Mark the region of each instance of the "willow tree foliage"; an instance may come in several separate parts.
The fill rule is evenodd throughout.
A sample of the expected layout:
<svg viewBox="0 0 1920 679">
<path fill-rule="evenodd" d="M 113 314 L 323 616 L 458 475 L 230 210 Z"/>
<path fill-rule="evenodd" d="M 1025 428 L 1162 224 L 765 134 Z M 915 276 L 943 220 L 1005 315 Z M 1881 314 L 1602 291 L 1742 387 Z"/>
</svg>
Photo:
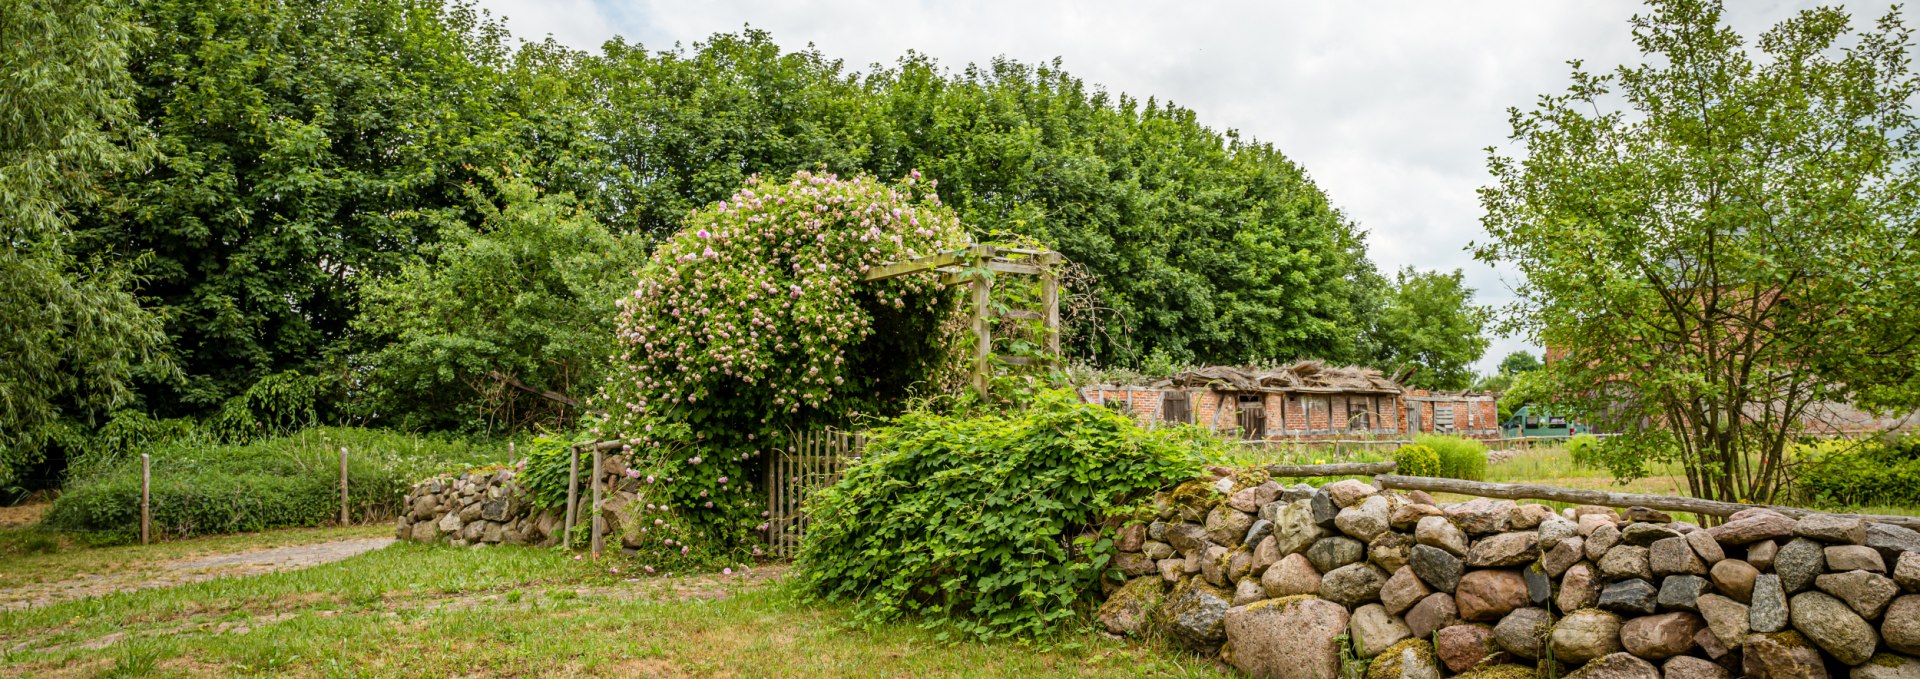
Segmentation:
<svg viewBox="0 0 1920 679">
<path fill-rule="evenodd" d="M 939 372 L 952 366 L 957 297 L 930 275 L 912 276 L 871 283 L 860 280 L 871 267 L 963 246 L 967 237 L 954 211 L 942 205 L 931 184 L 910 176 L 896 184 L 801 171 L 789 180 L 753 179 L 728 199 L 688 217 L 685 228 L 657 248 L 629 294 L 621 298 L 616 319 L 617 359 L 594 404 L 604 415 L 596 427 L 599 437 L 630 442 L 631 466 L 651 484 L 644 494 L 656 515 L 640 550 L 656 556 L 705 548 L 710 555 L 738 548 L 762 515 L 765 492 L 755 492 L 763 452 L 783 443 L 790 432 L 846 422 L 855 414 L 897 411 L 913 386 L 939 380 Z"/>
<path fill-rule="evenodd" d="M 141 169 L 152 144 L 133 113 L 134 88 L 124 64 L 136 32 L 119 3 L 66 0 L 21 0 L 0 11 L 0 261 L 0 371 L 0 489 L 12 486 L 22 469 L 38 461 L 63 419 L 86 418 L 133 403 L 132 381 L 138 372 L 165 377 L 164 338 L 157 321 L 129 291 L 129 275 L 106 262 L 76 258 L 71 252 L 73 211 L 100 199 L 100 182 Z"/>
<path fill-rule="evenodd" d="M 1576 65 L 1568 92 L 1544 96 L 1533 110 L 1512 112 L 1513 156 L 1495 152 L 1488 163 L 1495 181 L 1481 191 L 1489 240 L 1476 246 L 1478 258 L 1513 265 L 1526 276 L 1504 318 L 1508 326 L 1564 353 L 1539 374 L 1556 401 L 1576 405 L 1587 419 L 1636 434 L 1608 447 L 1616 474 L 1637 476 L 1651 460 L 1670 459 L 1683 465 L 1691 492 L 1704 498 L 1773 501 L 1787 477 L 1785 447 L 1824 401 L 1838 400 L 1897 410 L 1920 406 L 1920 306 L 1920 234 L 1913 172 L 1920 152 L 1910 105 L 1920 87 L 1910 69 L 1911 37 L 1896 11 L 1856 32 L 1847 14 L 1831 7 L 1804 11 L 1766 31 L 1752 45 L 1725 24 L 1718 1 L 1661 0 L 1631 22 L 1643 64 L 1596 75 Z"/>
</svg>

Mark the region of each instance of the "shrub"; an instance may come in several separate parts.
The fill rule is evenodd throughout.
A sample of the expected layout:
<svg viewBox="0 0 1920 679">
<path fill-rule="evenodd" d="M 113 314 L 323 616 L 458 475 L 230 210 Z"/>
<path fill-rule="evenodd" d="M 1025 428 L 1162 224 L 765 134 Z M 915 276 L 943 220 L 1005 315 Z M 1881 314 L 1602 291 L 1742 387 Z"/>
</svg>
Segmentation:
<svg viewBox="0 0 1920 679">
<path fill-rule="evenodd" d="M 349 509 L 355 521 L 384 520 L 393 516 L 403 495 L 415 480 L 432 474 L 464 469 L 501 456 L 501 451 L 451 439 L 425 438 L 382 431 L 347 428 L 322 428 L 246 444 L 211 445 L 193 438 L 164 444 L 152 450 L 152 518 L 155 535 L 177 537 L 328 524 L 339 519 L 339 448 L 349 448 Z M 71 479 L 64 493 L 54 502 L 46 523 L 57 529 L 89 533 L 89 541 L 108 543 L 135 540 L 139 534 L 140 496 L 140 462 L 137 455 L 88 477 Z"/>
<path fill-rule="evenodd" d="M 1393 458 L 1397 465 L 1396 473 L 1400 475 L 1434 477 L 1441 475 L 1441 467 L 1439 455 L 1434 449 L 1425 445 L 1416 444 L 1403 446 L 1394 451 Z"/>
<path fill-rule="evenodd" d="M 1897 442 L 1830 440 L 1795 446 L 1794 453 L 1799 465 L 1796 474 L 1799 494 L 1803 501 L 1818 507 L 1912 506 L 1920 504 L 1920 440 L 1907 439 Z"/>
<path fill-rule="evenodd" d="M 673 521 L 679 532 L 653 531 L 638 547 L 642 554 L 665 549 L 745 556 L 760 522 L 766 490 L 756 487 L 761 453 L 782 443 L 788 432 L 846 423 L 854 414 L 895 412 L 912 385 L 935 383 L 957 355 L 949 333 L 959 328 L 955 292 L 930 275 L 863 283 L 861 275 L 873 267 L 965 245 L 967 231 L 917 174 L 889 186 L 866 176 L 848 179 L 802 171 L 785 182 L 756 177 L 727 200 L 688 216 L 685 228 L 657 247 L 630 294 L 620 297 L 614 322 L 617 358 L 591 407 L 604 413 L 593 426 L 599 438 L 629 441 L 633 447 L 632 467 L 658 480 L 647 496 L 674 509 L 650 520 Z"/>
<path fill-rule="evenodd" d="M 1180 426 L 1148 430 L 1107 409 L 1081 403 L 1068 391 L 1042 392 L 1025 411 L 975 416 L 910 413 L 871 433 L 865 457 L 846 471 L 841 481 L 810 500 L 810 524 L 798 561 L 801 585 L 819 597 L 853 602 L 859 620 L 878 623 L 911 614 L 979 638 L 1041 635 L 1061 629 L 1096 587 L 1114 550 L 1110 537 L 1079 537 L 1088 526 L 1131 510 L 1148 492 L 1197 476 L 1203 459 L 1224 443 L 1196 427 Z"/>
<path fill-rule="evenodd" d="M 1566 445 L 1569 456 L 1577 465 L 1594 468 L 1605 468 L 1605 462 L 1601 456 L 1603 440 L 1591 434 L 1579 434 L 1570 438 Z"/>
<path fill-rule="evenodd" d="M 1431 448 L 1439 457 L 1438 477 L 1479 481 L 1485 478 L 1487 462 L 1485 445 L 1476 440 L 1455 436 L 1423 434 L 1415 437 L 1416 444 Z"/>
</svg>

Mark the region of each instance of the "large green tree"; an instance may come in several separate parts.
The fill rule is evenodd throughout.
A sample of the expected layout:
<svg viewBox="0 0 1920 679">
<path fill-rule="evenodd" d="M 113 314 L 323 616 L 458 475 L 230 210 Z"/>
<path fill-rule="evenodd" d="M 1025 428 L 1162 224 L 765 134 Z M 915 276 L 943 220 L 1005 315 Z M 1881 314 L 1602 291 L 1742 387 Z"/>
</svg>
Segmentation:
<svg viewBox="0 0 1920 679">
<path fill-rule="evenodd" d="M 1462 271 L 1457 269 L 1450 273 L 1416 270 L 1408 266 L 1400 271 L 1379 318 L 1376 333 L 1381 363 L 1408 376 L 1405 381 L 1409 386 L 1428 389 L 1464 389 L 1473 382 L 1472 364 L 1482 356 L 1489 343 L 1483 334 L 1488 320 L 1488 310 L 1473 303 L 1474 289 L 1465 285 Z"/>
<path fill-rule="evenodd" d="M 470 190 L 482 219 L 476 228 L 459 219 L 446 220 L 436 244 L 424 247 L 420 257 L 404 264 L 399 274 L 370 284 L 364 291 L 365 310 L 356 325 L 381 347 L 367 357 L 374 368 L 367 380 L 371 409 L 385 422 L 408 428 L 503 430 L 534 425 L 567 426 L 583 413 L 582 402 L 598 387 L 605 372 L 616 301 L 631 290 L 631 273 L 646 262 L 646 244 L 638 235 L 613 233 L 578 208 L 571 194 L 544 195 L 524 176 L 503 175 Z"/>
<path fill-rule="evenodd" d="M 1920 225 L 1914 173 L 1920 152 L 1910 105 L 1920 88 L 1909 67 L 1913 44 L 1896 11 L 1864 31 L 1853 31 L 1847 13 L 1830 7 L 1804 11 L 1766 31 L 1751 46 L 1724 22 L 1720 3 L 1707 0 L 1659 0 L 1631 22 L 1642 63 L 1598 75 L 1576 65 L 1568 92 L 1543 96 L 1532 110 L 1512 112 L 1513 156 L 1495 151 L 1488 162 L 1494 182 L 1481 191 L 1488 240 L 1475 248 L 1482 260 L 1510 263 L 1526 276 L 1504 318 L 1507 326 L 1565 354 L 1541 372 L 1550 396 L 1600 424 L 1634 434 L 1609 446 L 1616 474 L 1637 476 L 1649 460 L 1670 459 L 1683 465 L 1691 492 L 1705 498 L 1763 502 L 1774 501 L 1787 475 L 1785 450 L 1815 403 L 1835 399 L 1894 409 L 1920 406 L 1920 306 Z"/>
<path fill-rule="evenodd" d="M 130 55 L 136 115 L 156 133 L 159 158 L 150 171 L 112 182 L 114 200 L 87 215 L 80 226 L 87 251 L 101 255 L 149 255 L 138 261 L 143 293 L 160 301 L 186 379 L 181 385 L 153 385 L 149 405 L 164 416 L 205 414 L 267 376 L 287 371 L 324 371 L 343 350 L 364 282 L 395 270 L 405 258 L 437 235 L 432 212 L 463 207 L 460 183 L 474 175 L 466 165 L 497 163 L 504 147 L 522 145 L 520 123 L 503 104 L 499 84 L 506 60 L 505 33 L 465 5 L 428 0 L 153 0 L 139 3 L 137 19 L 156 33 Z"/>
<path fill-rule="evenodd" d="M 161 355 L 165 341 L 158 322 L 128 290 L 129 275 L 103 262 L 75 258 L 70 250 L 73 211 L 100 199 L 100 182 L 142 168 L 152 144 L 133 112 L 134 89 L 124 62 L 137 33 L 120 3 L 71 0 L 20 0 L 0 9 L 0 328 L 0 452 L 0 489 L 15 485 L 22 470 L 39 461 L 63 421 L 91 416 L 131 404 L 136 372 L 164 378 L 169 369 Z"/>
<path fill-rule="evenodd" d="M 1066 345 L 1070 355 L 1106 364 L 1135 365 L 1155 349 L 1180 362 L 1239 362 L 1317 356 L 1346 362 L 1373 358 L 1364 330 L 1377 309 L 1382 280 L 1364 254 L 1364 233 L 1333 206 L 1300 168 L 1272 146 L 1201 126 L 1194 111 L 1158 102 L 1110 94 L 1069 75 L 1057 63 L 1036 66 L 1003 60 L 954 72 L 913 54 L 893 66 L 858 75 L 814 50 L 784 52 L 762 31 L 718 35 L 690 50 L 651 50 L 616 39 L 581 64 L 587 91 L 595 94 L 593 137 L 605 141 L 606 162 L 569 161 L 605 171 L 587 185 L 566 187 L 596 200 L 604 218 L 623 229 L 670 234 L 691 209 L 722 199 L 754 173 L 778 176 L 809 168 L 897 177 L 917 168 L 939 182 L 940 193 L 978 237 L 1020 235 L 1036 237 L 1082 267 L 1067 307 Z"/>
</svg>

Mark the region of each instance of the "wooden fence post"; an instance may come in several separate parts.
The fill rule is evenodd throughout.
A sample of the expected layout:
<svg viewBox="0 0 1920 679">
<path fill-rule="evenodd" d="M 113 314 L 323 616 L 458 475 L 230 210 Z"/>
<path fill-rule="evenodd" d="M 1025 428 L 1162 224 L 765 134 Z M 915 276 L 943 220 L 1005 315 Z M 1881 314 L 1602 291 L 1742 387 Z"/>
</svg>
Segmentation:
<svg viewBox="0 0 1920 679">
<path fill-rule="evenodd" d="M 566 521 L 563 530 L 563 543 L 566 549 L 572 550 L 571 531 L 575 523 L 577 514 L 578 476 L 579 466 L 579 446 L 570 446 L 570 455 L 569 482 L 568 488 Z"/>
<path fill-rule="evenodd" d="M 516 460 L 516 450 L 514 442 L 509 442 L 509 454 L 508 465 L 511 466 L 515 464 Z"/>
<path fill-rule="evenodd" d="M 141 541 L 143 545 L 150 544 L 150 522 L 151 518 L 150 507 L 150 455 L 143 452 L 141 456 L 142 464 L 141 507 Z"/>
<path fill-rule="evenodd" d="M 592 475 L 590 481 L 592 491 L 591 518 L 591 555 L 596 560 L 601 557 L 604 531 L 604 523 L 601 507 L 603 487 L 602 473 L 603 467 L 603 449 L 597 445 L 593 449 Z"/>
<path fill-rule="evenodd" d="M 340 464 L 340 522 L 342 526 L 350 525 L 348 467 L 348 448 L 343 446 L 340 450 L 339 460 Z"/>
</svg>

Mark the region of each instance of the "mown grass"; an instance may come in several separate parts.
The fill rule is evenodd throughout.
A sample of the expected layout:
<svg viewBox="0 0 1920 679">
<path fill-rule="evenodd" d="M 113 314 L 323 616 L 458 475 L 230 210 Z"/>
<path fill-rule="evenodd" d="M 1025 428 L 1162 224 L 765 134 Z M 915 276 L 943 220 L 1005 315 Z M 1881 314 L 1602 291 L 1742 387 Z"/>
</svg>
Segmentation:
<svg viewBox="0 0 1920 679">
<path fill-rule="evenodd" d="M 849 627 L 842 609 L 803 601 L 785 586 L 740 575 L 648 578 L 632 581 L 607 570 L 619 560 L 596 563 L 541 548 L 464 549 L 403 544 L 312 569 L 114 595 L 0 615 L 0 676 L 192 676 L 266 673 L 294 676 L 887 676 L 1215 676 L 1211 663 L 1089 635 L 1058 639 L 1047 651 L 1012 643 L 939 643 L 930 632 L 906 623 L 867 629 Z"/>
</svg>

